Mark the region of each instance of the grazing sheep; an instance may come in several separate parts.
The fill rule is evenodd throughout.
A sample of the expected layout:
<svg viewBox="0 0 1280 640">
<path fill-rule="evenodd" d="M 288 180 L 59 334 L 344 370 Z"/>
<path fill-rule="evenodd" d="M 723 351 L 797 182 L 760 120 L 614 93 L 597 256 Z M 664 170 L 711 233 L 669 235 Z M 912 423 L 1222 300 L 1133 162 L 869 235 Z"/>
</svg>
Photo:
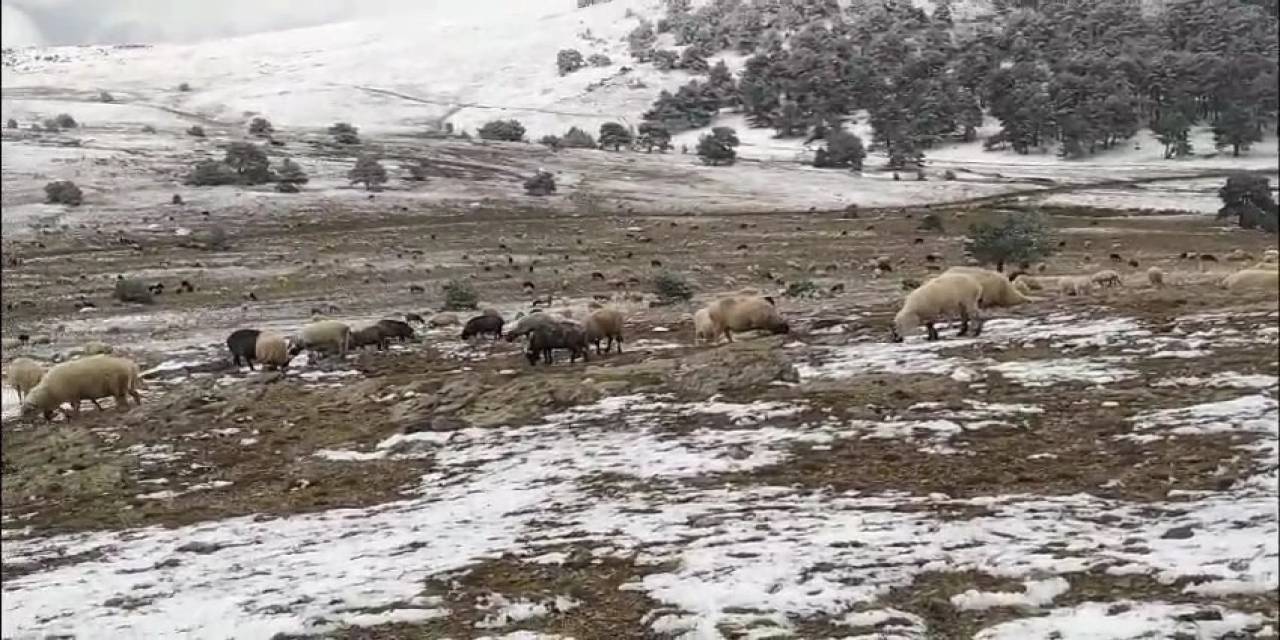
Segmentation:
<svg viewBox="0 0 1280 640">
<path fill-rule="evenodd" d="M 416 313 L 409 312 L 403 314 L 406 322 L 411 323 L 421 324 L 425 324 L 425 321 L 421 315 Z"/>
<path fill-rule="evenodd" d="M 595 346 L 598 354 L 611 352 L 616 342 L 617 352 L 621 354 L 623 340 L 622 329 L 624 321 L 622 313 L 613 307 L 605 307 L 592 312 L 585 321 L 586 340 Z M 602 353 L 601 346 L 601 341 L 607 339 L 606 347 Z"/>
<path fill-rule="evenodd" d="M 1116 253 L 1111 253 L 1109 257 L 1112 262 L 1120 263 L 1124 261 L 1123 257 Z"/>
<path fill-rule="evenodd" d="M 1101 287 L 1113 287 L 1122 285 L 1122 280 L 1119 273 L 1110 269 L 1095 272 L 1090 278 L 1091 282 Z"/>
<path fill-rule="evenodd" d="M 354 349 L 362 349 L 367 346 L 374 346 L 379 350 L 385 350 L 388 340 L 388 336 L 383 332 L 382 327 L 377 324 L 370 324 L 350 331 L 349 339 L 349 348 Z"/>
<path fill-rule="evenodd" d="M 416 334 L 411 326 L 407 323 L 403 321 L 391 319 L 382 319 L 375 324 L 381 331 L 385 338 L 395 340 L 399 342 L 416 339 Z"/>
<path fill-rule="evenodd" d="M 227 347 L 231 354 L 234 366 L 239 367 L 242 359 L 252 371 L 256 354 L 256 347 L 258 338 L 261 332 L 255 329 L 239 329 L 230 334 L 226 341 Z"/>
<path fill-rule="evenodd" d="M 87 399 L 96 402 L 98 398 L 113 397 L 121 411 L 127 410 L 129 397 L 133 398 L 136 404 L 141 404 L 141 397 L 137 390 L 142 388 L 139 367 L 128 359 L 104 355 L 98 355 L 65 362 L 50 369 L 36 386 L 27 393 L 22 410 L 25 416 L 38 409 L 47 421 L 51 421 L 57 411 L 62 410 L 70 418 L 79 417 L 81 401 Z M 70 412 L 62 408 L 63 403 L 70 403 Z"/>
<path fill-rule="evenodd" d="M 902 342 L 907 335 L 922 325 L 926 328 L 928 340 L 938 340 L 938 333 L 933 323 L 951 314 L 957 314 L 961 320 L 961 326 L 957 336 L 970 334 L 970 321 L 974 323 L 971 334 L 976 337 L 981 334 L 982 324 L 980 306 L 983 288 L 978 279 L 971 274 L 960 272 L 948 272 L 930 280 L 907 296 L 900 311 L 895 315 L 891 331 L 891 341 Z"/>
<path fill-rule="evenodd" d="M 296 356 L 304 350 L 321 351 L 334 351 L 339 355 L 345 357 L 350 343 L 351 328 L 346 324 L 338 321 L 328 320 L 320 320 L 307 325 L 301 331 L 290 351 L 290 355 Z"/>
<path fill-rule="evenodd" d="M 1228 261 L 1240 262 L 1247 261 L 1251 261 L 1254 259 L 1252 255 L 1240 249 L 1234 249 L 1224 258 Z"/>
<path fill-rule="evenodd" d="M 529 333 L 528 351 L 525 353 L 531 365 L 535 366 L 540 355 L 546 365 L 554 364 L 553 350 L 557 348 L 570 349 L 570 363 L 573 363 L 580 354 L 585 362 L 589 361 L 589 350 L 587 346 L 586 337 L 581 327 L 575 323 L 567 322 L 552 322 L 535 326 Z"/>
<path fill-rule="evenodd" d="M 775 334 L 789 334 L 789 325 L 769 299 L 756 296 L 729 296 L 720 298 L 708 305 L 709 315 L 714 327 L 716 339 L 722 334 L 728 342 L 733 342 L 732 331 L 765 330 Z"/>
<path fill-rule="evenodd" d="M 436 328 L 455 325 L 459 324 L 459 320 L 456 314 L 449 312 L 441 312 L 432 316 L 428 322 L 431 327 Z"/>
<path fill-rule="evenodd" d="M 1079 296 L 1084 295 L 1092 290 L 1093 282 L 1088 276 L 1063 276 L 1058 279 L 1058 288 L 1059 292 L 1070 296 Z"/>
<path fill-rule="evenodd" d="M 975 267 L 957 266 L 947 270 L 944 274 L 953 273 L 958 273 L 970 276 L 983 288 L 980 303 L 984 308 L 1001 307 L 1010 307 L 1032 301 L 1013 287 L 1009 279 L 1003 274 L 999 272 Z"/>
<path fill-rule="evenodd" d="M 1027 289 L 1033 291 L 1038 291 L 1057 287 L 1058 278 L 1053 276 L 1038 276 L 1022 275 L 1015 280 L 1015 285 L 1020 282 Z"/>
<path fill-rule="evenodd" d="M 1024 296 L 1032 296 L 1032 290 L 1027 281 L 1026 277 L 1015 280 L 1012 284 L 1014 289 Z"/>
<path fill-rule="evenodd" d="M 1164 284 L 1165 274 L 1164 270 L 1156 266 L 1152 266 L 1147 271 L 1147 278 L 1150 285 L 1154 287 L 1162 287 Z"/>
<path fill-rule="evenodd" d="M 474 336 L 492 335 L 495 341 L 501 338 L 504 321 L 502 317 L 487 314 L 483 314 L 469 319 L 463 329 L 461 336 L 461 340 L 467 340 Z"/>
<path fill-rule="evenodd" d="M 270 367 L 277 370 L 286 369 L 291 359 L 289 353 L 288 342 L 283 336 L 269 331 L 260 332 L 256 342 L 254 354 L 257 361 L 265 367 Z"/>
<path fill-rule="evenodd" d="M 558 321 L 552 314 L 546 313 L 539 310 L 518 319 L 514 327 L 506 333 L 506 339 L 510 342 L 520 337 L 526 336 L 539 326 L 545 326 L 554 324 Z"/>
<path fill-rule="evenodd" d="M 1134 268 L 1134 269 L 1139 268 L 1140 264 L 1138 260 L 1134 259 L 1130 259 L 1127 263 L 1129 267 Z"/>
<path fill-rule="evenodd" d="M 1231 291 L 1240 291 L 1262 289 L 1275 293 L 1280 282 L 1280 273 L 1275 270 L 1245 269 L 1228 276 L 1221 281 L 1220 286 Z"/>
<path fill-rule="evenodd" d="M 1263 255 L 1262 262 L 1274 264 L 1280 261 L 1280 251 L 1273 249 L 1267 249 Z"/>
<path fill-rule="evenodd" d="M 11 386 L 16 390 L 20 404 L 24 399 L 29 391 L 38 385 L 45 373 L 44 368 L 37 362 L 29 358 L 17 358 L 10 363 L 7 371 L 6 378 Z"/>
<path fill-rule="evenodd" d="M 710 309 L 707 307 L 703 307 L 693 314 L 694 330 L 694 345 L 696 346 L 700 341 L 707 342 L 714 344 L 718 341 L 718 334 L 712 321 L 710 315 Z"/>
<path fill-rule="evenodd" d="M 1202 262 L 1218 262 L 1218 259 L 1212 254 L 1206 253 L 1202 253 L 1199 257 Z"/>
</svg>

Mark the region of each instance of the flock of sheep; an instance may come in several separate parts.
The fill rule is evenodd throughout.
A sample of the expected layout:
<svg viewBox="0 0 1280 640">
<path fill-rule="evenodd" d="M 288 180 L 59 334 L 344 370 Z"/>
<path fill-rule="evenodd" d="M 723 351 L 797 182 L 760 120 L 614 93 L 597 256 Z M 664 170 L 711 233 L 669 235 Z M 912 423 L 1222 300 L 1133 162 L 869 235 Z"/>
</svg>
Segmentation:
<svg viewBox="0 0 1280 640">
<path fill-rule="evenodd" d="M 1034 292 L 1055 290 L 1066 295 L 1081 295 L 1096 287 L 1121 287 L 1121 274 L 1108 268 L 1090 275 L 1034 276 L 1023 273 L 1006 274 L 978 267 L 955 266 L 913 289 L 892 321 L 891 338 L 896 343 L 923 326 L 930 340 L 939 339 L 934 323 L 944 319 L 959 319 L 959 335 L 979 336 L 983 327 L 983 309 L 1012 306 L 1036 300 Z M 82 357 L 45 369 L 31 358 L 19 358 L 10 363 L 6 377 L 18 393 L 24 417 L 38 411 L 49 421 L 61 410 L 68 418 L 78 417 L 82 400 L 90 400 L 99 410 L 98 399 L 112 396 L 121 410 L 127 410 L 129 398 L 140 404 L 141 375 L 137 363 L 111 354 L 111 346 L 94 342 L 81 348 Z M 420 315 L 408 313 L 404 320 L 384 319 L 355 329 L 341 321 L 322 319 L 311 322 L 291 337 L 256 329 L 237 329 L 225 340 L 234 366 L 284 368 L 303 351 L 344 356 L 351 350 L 371 346 L 384 350 L 389 342 L 416 339 L 412 322 L 437 327 L 459 324 L 456 315 L 444 312 L 425 322 Z M 598 355 L 622 350 L 624 315 L 617 307 L 594 304 L 581 323 L 571 318 L 567 312 L 557 314 L 536 309 L 528 315 L 518 315 L 514 326 L 504 333 L 505 322 L 499 311 L 488 309 L 465 322 L 460 337 L 465 340 L 483 336 L 514 341 L 524 337 L 529 365 L 553 364 L 555 349 L 568 350 L 571 362 L 589 360 L 589 346 L 594 346 Z M 715 300 L 693 314 L 694 344 L 733 341 L 733 332 L 764 331 L 775 334 L 789 333 L 791 327 L 778 309 L 773 298 L 748 289 Z M 1268 250 L 1261 262 L 1223 278 L 1218 285 L 1231 290 L 1278 288 L 1277 250 Z M 1165 286 L 1166 273 L 1153 266 L 1147 272 L 1148 283 L 1154 287 Z"/>
</svg>

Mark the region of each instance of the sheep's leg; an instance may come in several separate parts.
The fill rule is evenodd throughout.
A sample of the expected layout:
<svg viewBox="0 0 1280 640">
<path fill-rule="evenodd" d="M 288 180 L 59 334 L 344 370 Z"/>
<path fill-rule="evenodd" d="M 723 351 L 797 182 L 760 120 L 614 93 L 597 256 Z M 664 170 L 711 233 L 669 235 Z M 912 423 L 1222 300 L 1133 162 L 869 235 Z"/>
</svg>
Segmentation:
<svg viewBox="0 0 1280 640">
<path fill-rule="evenodd" d="M 973 313 L 974 326 L 970 336 L 977 337 L 981 334 L 983 326 L 983 320 L 979 312 L 976 309 Z"/>
<path fill-rule="evenodd" d="M 120 412 L 127 412 L 129 407 L 128 397 L 126 393 L 123 392 L 114 397 L 117 409 Z"/>
<path fill-rule="evenodd" d="M 133 388 L 129 388 L 128 394 L 133 398 L 136 405 L 141 405 L 141 397 L 137 390 Z"/>
<path fill-rule="evenodd" d="M 731 330 L 726 327 L 723 331 L 723 335 L 728 343 L 732 343 L 733 341 Z"/>
<path fill-rule="evenodd" d="M 584 344 L 581 348 L 581 352 L 584 363 L 589 361 L 589 355 L 590 349 Z"/>
<path fill-rule="evenodd" d="M 938 333 L 932 322 L 928 322 L 930 323 L 925 323 L 925 327 L 927 332 L 927 340 L 933 341 L 939 339 Z"/>
<path fill-rule="evenodd" d="M 254 372 L 254 362 L 252 358 L 247 356 L 245 357 L 245 361 L 252 372 L 253 370 Z"/>
<path fill-rule="evenodd" d="M 91 402 L 99 412 L 103 410 L 97 399 L 94 398 L 90 398 Z M 80 404 L 80 402 L 76 402 L 74 406 L 76 407 L 77 415 L 78 415 Z"/>
<path fill-rule="evenodd" d="M 79 417 L 80 413 L 80 401 L 77 401 L 69 403 L 70 407 L 70 412 L 63 411 L 68 417 L 70 419 L 74 419 Z M 97 404 L 96 400 L 93 400 L 95 407 Z"/>
</svg>

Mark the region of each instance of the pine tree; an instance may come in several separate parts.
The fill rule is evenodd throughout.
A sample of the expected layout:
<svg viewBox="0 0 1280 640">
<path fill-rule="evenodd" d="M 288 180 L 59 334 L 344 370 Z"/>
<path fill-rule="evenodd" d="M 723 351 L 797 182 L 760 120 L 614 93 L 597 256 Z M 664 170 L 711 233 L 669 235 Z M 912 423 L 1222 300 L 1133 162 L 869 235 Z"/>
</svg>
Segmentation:
<svg viewBox="0 0 1280 640">
<path fill-rule="evenodd" d="M 299 165 L 289 158 L 284 158 L 276 172 L 276 176 L 277 182 L 298 185 L 305 184 L 310 180 Z"/>
<path fill-rule="evenodd" d="M 556 62 L 559 75 L 564 76 L 582 68 L 586 65 L 583 55 L 575 49 L 563 49 L 558 52 Z"/>
<path fill-rule="evenodd" d="M 1261 175 L 1241 173 L 1230 177 L 1219 191 L 1219 196 L 1224 205 L 1218 212 L 1218 219 L 1236 218 L 1241 227 L 1247 229 L 1259 228 L 1275 234 L 1280 227 L 1280 209 L 1272 197 L 1268 179 Z"/>
<path fill-rule="evenodd" d="M 1213 129 L 1215 146 L 1220 149 L 1228 147 L 1232 148 L 1232 156 L 1239 157 L 1241 149 L 1247 151 L 1253 143 L 1261 140 L 1261 134 L 1257 123 L 1252 114 L 1244 108 L 1233 105 L 1226 108 L 1214 124 Z"/>
<path fill-rule="evenodd" d="M 251 121 L 248 127 L 248 133 L 253 136 L 262 137 L 268 136 L 275 131 L 270 121 L 262 117 L 254 117 Z"/>
<path fill-rule="evenodd" d="M 373 190 L 387 181 L 387 173 L 377 157 L 370 155 L 365 155 L 358 158 L 348 175 L 352 184 L 364 184 L 366 190 Z"/>
<path fill-rule="evenodd" d="M 690 45 L 682 52 L 678 63 L 678 67 L 691 73 L 708 73 L 709 67 L 705 54 L 701 48 L 694 45 Z"/>
<path fill-rule="evenodd" d="M 861 172 L 866 153 L 861 139 L 857 136 L 838 128 L 829 128 L 825 135 L 826 145 L 815 153 L 814 166 L 819 168 L 834 167 L 843 168 L 847 167 Z"/>
<path fill-rule="evenodd" d="M 671 134 L 661 123 L 643 122 L 638 128 L 637 145 L 644 148 L 646 153 L 650 153 L 656 147 L 660 152 L 664 152 L 670 148 Z"/>
<path fill-rule="evenodd" d="M 497 120 L 488 122 L 481 126 L 478 132 L 481 139 L 517 142 L 523 141 L 526 131 L 522 124 L 517 120 L 511 119 L 509 120 Z"/>
<path fill-rule="evenodd" d="M 630 54 L 637 62 L 647 62 L 652 55 L 657 36 L 652 24 L 646 20 L 641 20 L 640 24 L 628 34 L 628 46 Z"/>
<path fill-rule="evenodd" d="M 584 148 L 593 149 L 597 147 L 596 142 L 589 133 L 577 127 L 571 127 L 561 140 L 562 146 L 566 148 Z"/>
<path fill-rule="evenodd" d="M 736 160 L 736 153 L 735 148 L 740 144 L 735 131 L 728 127 L 714 127 L 710 133 L 701 137 L 697 146 L 697 153 L 704 164 L 713 166 L 732 165 Z"/>
<path fill-rule="evenodd" d="M 599 143 L 602 148 L 607 148 L 611 147 L 616 151 L 620 150 L 622 147 L 631 145 L 632 140 L 632 136 L 631 132 L 620 124 L 615 122 L 609 122 L 603 124 L 600 129 L 599 138 Z"/>
<path fill-rule="evenodd" d="M 1161 116 L 1152 126 L 1152 131 L 1156 134 L 1157 138 L 1164 147 L 1164 155 L 1165 159 L 1174 158 L 1182 158 L 1190 156 L 1192 152 L 1192 147 L 1189 141 L 1189 130 L 1192 123 L 1181 110 L 1171 109 L 1164 112 Z"/>
<path fill-rule="evenodd" d="M 261 148 L 254 144 L 247 142 L 233 142 L 228 145 L 223 162 L 235 172 L 240 183 L 250 185 L 268 183 L 272 178 L 267 157 Z"/>
<path fill-rule="evenodd" d="M 359 144 L 358 129 L 349 123 L 343 122 L 337 122 L 330 126 L 327 131 L 334 139 L 338 144 Z"/>
<path fill-rule="evenodd" d="M 680 58 L 676 52 L 668 49 L 663 49 L 652 52 L 651 58 L 654 66 L 658 71 L 670 71 L 676 69 Z"/>
</svg>

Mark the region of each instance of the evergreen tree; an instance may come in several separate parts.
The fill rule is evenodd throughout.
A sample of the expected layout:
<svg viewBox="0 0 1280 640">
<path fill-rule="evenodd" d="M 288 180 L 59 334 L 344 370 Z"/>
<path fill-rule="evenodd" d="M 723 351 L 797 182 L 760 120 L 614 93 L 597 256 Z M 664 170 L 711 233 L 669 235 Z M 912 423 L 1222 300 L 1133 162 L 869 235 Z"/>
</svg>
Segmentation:
<svg viewBox="0 0 1280 640">
<path fill-rule="evenodd" d="M 661 123 L 643 122 L 638 128 L 637 145 L 644 148 L 647 154 L 656 147 L 660 152 L 664 152 L 670 148 L 671 134 Z"/>
<path fill-rule="evenodd" d="M 706 73 L 709 69 L 709 65 L 706 59 L 706 55 L 699 46 L 690 45 L 683 50 L 678 63 L 678 67 L 691 73 Z"/>
<path fill-rule="evenodd" d="M 708 95 L 715 99 L 717 108 L 733 107 L 738 101 L 738 93 L 737 86 L 725 61 L 722 59 L 709 69 L 706 85 Z"/>
<path fill-rule="evenodd" d="M 595 141 L 590 134 L 577 127 L 571 127 L 561 140 L 562 146 L 566 148 L 584 148 L 593 149 L 597 146 Z"/>
<path fill-rule="evenodd" d="M 299 165 L 289 158 L 284 158 L 276 172 L 276 182 L 297 185 L 307 184 L 309 178 Z"/>
<path fill-rule="evenodd" d="M 651 58 L 654 66 L 658 71 L 671 71 L 677 67 L 679 60 L 679 55 L 674 51 L 667 49 L 653 51 Z"/>
<path fill-rule="evenodd" d="M 861 139 L 857 136 L 838 128 L 829 128 L 825 134 L 826 146 L 815 153 L 814 166 L 821 168 L 831 167 L 838 168 L 849 168 L 861 172 L 866 153 Z"/>
<path fill-rule="evenodd" d="M 1188 158 L 1192 152 L 1192 146 L 1189 140 L 1189 132 L 1192 122 L 1181 110 L 1171 109 L 1164 112 L 1161 116 L 1152 126 L 1152 131 L 1156 134 L 1157 138 L 1164 147 L 1164 158 Z"/>
<path fill-rule="evenodd" d="M 697 153 L 704 164 L 713 166 L 732 165 L 736 160 L 736 152 L 735 148 L 740 144 L 735 131 L 728 127 L 714 127 L 710 133 L 701 137 L 697 146 Z"/>
<path fill-rule="evenodd" d="M 339 144 L 359 144 L 358 129 L 349 123 L 343 122 L 337 122 L 330 126 L 327 131 L 333 137 L 335 142 Z"/>
<path fill-rule="evenodd" d="M 558 52 L 556 62 L 559 75 L 563 76 L 578 70 L 584 67 L 586 63 L 582 54 L 575 49 L 563 49 Z"/>
<path fill-rule="evenodd" d="M 370 155 L 364 155 L 359 157 L 347 176 L 353 184 L 364 184 L 366 190 L 373 190 L 387 181 L 387 173 L 377 157 Z"/>
<path fill-rule="evenodd" d="M 1233 105 L 1226 108 L 1215 122 L 1213 128 L 1215 146 L 1220 149 L 1231 147 L 1233 156 L 1238 157 L 1241 150 L 1247 151 L 1253 143 L 1261 140 L 1261 134 L 1258 124 L 1251 113 L 1247 109 Z"/>
<path fill-rule="evenodd" d="M 488 122 L 481 126 L 478 132 L 480 139 L 517 142 L 523 141 L 526 132 L 524 126 L 517 120 L 511 119 L 509 120 L 496 120 Z"/>
<path fill-rule="evenodd" d="M 646 62 L 651 58 L 656 41 L 657 36 L 652 24 L 646 20 L 641 20 L 640 24 L 628 34 L 628 46 L 630 55 L 638 62 Z"/>
<path fill-rule="evenodd" d="M 971 225 L 965 241 L 965 250 L 967 254 L 985 264 L 994 264 L 997 271 L 1003 271 L 1004 265 L 1010 263 L 1032 262 L 1050 256 L 1054 249 L 1053 237 L 1044 219 L 1038 214 L 1008 215 L 1000 226 L 983 223 Z"/>
<path fill-rule="evenodd" d="M 537 196 L 545 196 L 556 192 L 556 186 L 554 177 L 550 172 L 539 170 L 535 175 L 524 181 L 523 185 L 528 195 Z"/>
<path fill-rule="evenodd" d="M 1236 218 L 1241 227 L 1247 229 L 1260 228 L 1271 233 L 1276 233 L 1280 227 L 1280 209 L 1271 194 L 1268 178 L 1261 175 L 1241 173 L 1230 177 L 1218 193 L 1224 205 L 1218 212 L 1219 219 Z"/>
<path fill-rule="evenodd" d="M 261 148 L 254 144 L 247 142 L 233 142 L 228 145 L 223 162 L 235 172 L 240 183 L 250 185 L 260 184 L 271 181 L 272 178 L 267 157 Z"/>
<path fill-rule="evenodd" d="M 616 151 L 620 150 L 622 147 L 631 145 L 632 140 L 632 136 L 631 132 L 620 124 L 615 122 L 609 122 L 601 125 L 599 136 L 599 143 L 602 148 L 607 148 L 611 147 Z"/>
<path fill-rule="evenodd" d="M 254 117 L 251 121 L 248 127 L 248 133 L 253 136 L 265 137 L 270 135 L 275 131 L 270 121 L 262 117 Z"/>
</svg>

